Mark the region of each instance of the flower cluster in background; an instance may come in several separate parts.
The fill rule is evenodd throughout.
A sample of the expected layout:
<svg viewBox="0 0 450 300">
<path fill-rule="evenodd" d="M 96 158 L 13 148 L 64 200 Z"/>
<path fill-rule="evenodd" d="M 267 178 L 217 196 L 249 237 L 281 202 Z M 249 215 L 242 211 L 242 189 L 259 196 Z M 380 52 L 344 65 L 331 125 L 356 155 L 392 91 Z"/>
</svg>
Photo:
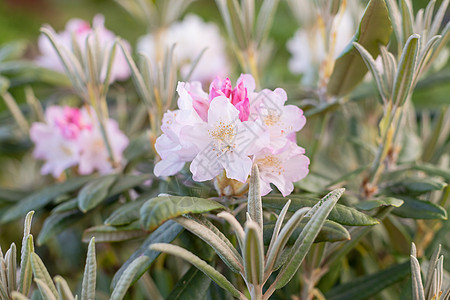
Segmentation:
<svg viewBox="0 0 450 300">
<path fill-rule="evenodd" d="M 138 51 L 143 53 L 149 57 L 152 61 L 161 61 L 165 50 L 176 44 L 175 53 L 175 57 L 180 67 L 181 76 L 186 77 L 192 68 L 192 64 L 203 50 L 206 49 L 201 59 L 192 74 L 190 79 L 205 82 L 210 82 L 217 76 L 224 76 L 228 73 L 230 64 L 227 59 L 225 48 L 225 43 L 216 24 L 204 22 L 200 17 L 190 14 L 185 17 L 183 21 L 173 23 L 169 28 L 162 29 L 155 33 L 145 35 L 139 39 L 137 47 Z"/>
<path fill-rule="evenodd" d="M 30 137 L 35 144 L 35 148 L 33 153 L 34 157 L 45 161 L 41 171 L 42 174 L 51 174 L 55 177 L 59 177 L 65 169 L 76 166 L 78 167 L 78 173 L 83 175 L 92 173 L 96 171 L 103 174 L 111 172 L 114 167 L 104 142 L 95 111 L 89 106 L 81 109 L 64 106 L 51 106 L 47 108 L 45 113 L 46 123 L 37 122 L 32 125 L 30 132 Z M 128 144 L 128 139 L 120 130 L 116 121 L 109 118 L 106 122 L 105 130 L 111 146 L 115 161 L 119 163 L 122 158 L 122 153 Z"/>
<path fill-rule="evenodd" d="M 351 13 L 348 8 L 341 16 L 334 19 L 332 27 L 334 31 L 335 36 L 332 44 L 327 47 L 332 47 L 328 50 L 326 45 L 330 43 L 327 39 L 323 20 L 319 17 L 309 24 L 298 29 L 294 35 L 287 43 L 287 48 L 291 55 L 288 65 L 290 71 L 294 74 L 303 74 L 302 83 L 306 85 L 313 85 L 317 80 L 318 70 L 321 64 L 324 60 L 329 52 L 332 51 L 332 58 L 338 57 L 351 40 L 355 31 L 355 24 Z"/>
<path fill-rule="evenodd" d="M 274 184 L 285 196 L 293 191 L 293 183 L 305 177 L 308 173 L 309 159 L 304 155 L 305 150 L 296 144 L 296 134 L 304 125 L 306 120 L 301 109 L 292 105 L 285 105 L 287 98 L 286 92 L 282 89 L 255 91 L 255 81 L 251 75 L 244 74 L 239 77 L 234 87 L 229 79 L 217 78 L 211 83 L 208 94 L 203 90 L 200 82 L 179 82 L 177 89 L 179 95 L 178 110 L 168 112 L 164 115 L 162 127 L 163 134 L 158 138 L 155 146 L 162 160 L 156 164 L 154 172 L 158 176 L 167 176 L 174 175 L 182 169 L 186 162 L 191 162 L 190 167 L 194 181 L 204 181 L 212 179 L 224 172 L 228 178 L 243 182 L 247 181 L 253 162 L 259 165 L 261 180 L 261 190 L 263 195 L 271 191 L 270 183 Z"/>
<path fill-rule="evenodd" d="M 68 21 L 64 30 L 56 34 L 56 42 L 76 53 L 77 47 L 85 54 L 86 40 L 90 36 L 98 40 L 100 45 L 105 49 L 111 47 L 116 39 L 116 35 L 104 27 L 104 19 L 103 15 L 95 15 L 92 28 L 89 23 L 80 19 L 72 19 Z M 60 72 L 64 72 L 64 67 L 49 39 L 42 33 L 38 40 L 38 44 L 41 54 L 36 61 L 38 65 Z M 110 77 L 110 82 L 126 80 L 131 75 L 129 67 L 124 55 L 121 51 L 116 51 Z M 130 49 L 129 43 L 123 40 L 123 44 Z M 102 70 L 104 77 L 107 70 Z"/>
</svg>

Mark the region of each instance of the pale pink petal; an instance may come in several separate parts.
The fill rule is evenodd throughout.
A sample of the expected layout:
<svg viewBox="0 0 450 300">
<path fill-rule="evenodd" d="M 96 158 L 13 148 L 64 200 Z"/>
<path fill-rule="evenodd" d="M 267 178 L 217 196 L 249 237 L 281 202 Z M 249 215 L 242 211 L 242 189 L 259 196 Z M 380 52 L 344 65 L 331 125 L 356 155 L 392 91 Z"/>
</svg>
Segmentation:
<svg viewBox="0 0 450 300">
<path fill-rule="evenodd" d="M 170 176 L 174 175 L 180 171 L 184 167 L 185 163 L 186 162 L 178 160 L 176 156 L 172 156 L 174 157 L 169 157 L 160 161 L 155 165 L 154 170 L 154 174 L 159 177 L 162 176 Z"/>
<path fill-rule="evenodd" d="M 235 179 L 236 180 L 245 183 L 251 171 L 252 165 L 252 160 L 247 156 L 238 154 L 230 151 L 226 153 L 221 157 L 220 162 L 226 171 L 226 176 L 231 179 Z"/>
<path fill-rule="evenodd" d="M 220 96 L 215 98 L 211 101 L 210 106 L 208 113 L 208 124 L 214 124 L 222 122 L 227 124 L 232 123 L 239 121 L 239 112 L 231 103 L 225 96 Z"/>
</svg>

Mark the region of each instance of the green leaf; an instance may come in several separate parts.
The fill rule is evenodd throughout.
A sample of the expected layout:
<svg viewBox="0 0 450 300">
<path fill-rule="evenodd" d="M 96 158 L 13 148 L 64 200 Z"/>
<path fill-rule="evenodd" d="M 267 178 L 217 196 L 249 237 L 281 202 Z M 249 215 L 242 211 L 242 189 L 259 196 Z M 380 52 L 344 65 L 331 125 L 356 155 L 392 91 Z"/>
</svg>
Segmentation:
<svg viewBox="0 0 450 300">
<path fill-rule="evenodd" d="M 39 289 L 41 296 L 44 300 L 56 300 L 57 298 L 56 294 L 55 296 L 53 292 L 53 291 L 47 283 L 42 280 L 38 278 L 33 279 L 36 283 Z"/>
<path fill-rule="evenodd" d="M 31 263 L 34 276 L 36 282 L 36 280 L 40 280 L 43 284 L 47 286 L 51 293 L 56 299 L 57 297 L 57 291 L 55 286 L 45 266 L 40 258 L 35 252 L 31 253 Z M 42 293 L 41 285 L 40 289 Z"/>
<path fill-rule="evenodd" d="M 89 241 L 94 236 L 97 242 L 113 242 L 124 241 L 132 239 L 146 235 L 146 232 L 141 229 L 138 221 L 129 225 L 117 227 L 105 225 L 96 226 L 85 230 L 83 234 L 82 240 L 85 242 Z"/>
<path fill-rule="evenodd" d="M 159 256 L 160 252 L 151 250 L 148 249 L 149 245 L 156 243 L 169 243 L 175 239 L 180 233 L 183 229 L 182 226 L 170 220 L 161 226 L 148 236 L 148 237 L 142 244 L 120 268 L 115 274 L 111 284 L 112 288 L 114 288 L 124 271 L 136 258 L 141 256 L 145 256 L 149 257 L 149 260 L 142 264 L 139 270 L 133 279 L 133 282 L 137 281 L 143 273 L 145 273 L 151 265 L 155 259 Z"/>
<path fill-rule="evenodd" d="M 413 300 L 425 300 L 424 292 L 421 275 L 419 262 L 418 261 L 413 255 L 410 256 L 411 262 L 410 260 L 411 268 L 412 282 Z"/>
<path fill-rule="evenodd" d="M 78 210 L 78 198 L 76 197 L 69 200 L 67 200 L 58 205 L 53 209 L 52 209 L 51 213 L 54 214 L 69 212 L 71 211 Z"/>
<path fill-rule="evenodd" d="M 224 209 L 224 206 L 212 200 L 200 198 L 184 196 L 160 196 L 148 200 L 142 207 L 140 211 L 141 218 L 141 222 L 145 229 L 152 231 L 167 220 L 189 213 L 201 213 L 213 210 Z"/>
<path fill-rule="evenodd" d="M 439 205 L 433 203 L 428 201 L 420 200 L 416 198 L 407 196 L 395 196 L 405 201 L 401 207 L 393 209 L 392 213 L 396 215 L 404 218 L 421 219 L 436 219 L 447 220 L 447 213 L 445 209 Z"/>
<path fill-rule="evenodd" d="M 365 300 L 375 295 L 384 289 L 401 280 L 408 276 L 410 273 L 409 261 L 404 263 L 395 265 L 380 271 L 376 273 L 360 277 L 350 282 L 343 284 L 337 286 L 325 294 L 327 300 L 346 300 L 350 299 L 355 300 Z"/>
<path fill-rule="evenodd" d="M 4 44 L 0 47 L 0 61 L 2 62 L 8 60 L 12 60 L 21 58 L 27 48 L 27 42 L 22 40 L 17 40 L 19 41 L 15 41 Z"/>
<path fill-rule="evenodd" d="M 254 285 L 258 285 L 262 284 L 263 280 L 264 264 L 264 253 L 263 242 L 260 237 L 261 235 L 259 224 L 253 221 L 248 221 L 246 225 L 245 239 L 244 241 L 243 258 L 246 281 Z"/>
<path fill-rule="evenodd" d="M 254 164 L 252 168 L 250 180 L 249 185 L 248 198 L 248 202 L 247 206 L 248 208 L 248 212 L 252 220 L 258 224 L 260 229 L 260 233 L 262 233 L 263 221 L 263 213 L 261 199 L 261 194 L 260 179 L 259 170 L 257 164 Z"/>
<path fill-rule="evenodd" d="M 19 281 L 19 286 L 18 291 L 23 294 L 28 295 L 31 286 L 32 280 L 31 252 L 32 254 L 34 251 L 33 237 L 30 233 L 22 242 L 21 261 L 21 267 Z"/>
<path fill-rule="evenodd" d="M 326 219 L 339 199 L 346 190 L 342 188 L 333 191 L 328 194 L 308 212 L 308 216 L 311 212 L 311 218 L 297 239 L 293 247 L 290 255 L 285 265 L 281 269 L 278 274 L 273 285 L 276 289 L 280 289 L 288 283 L 296 273 L 302 262 L 320 231 Z"/>
<path fill-rule="evenodd" d="M 161 251 L 184 259 L 199 269 L 225 290 L 229 291 L 234 297 L 241 298 L 241 293 L 220 273 L 204 261 L 195 255 L 188 251 L 178 246 L 167 244 L 157 243 L 159 244 L 151 244 L 150 249 L 157 251 Z"/>
<path fill-rule="evenodd" d="M 126 268 L 120 277 L 113 291 L 110 300 L 119 300 L 123 299 L 125 295 L 127 290 L 128 290 L 137 274 L 139 273 L 142 265 L 148 264 L 150 258 L 146 256 L 140 256 L 131 262 Z"/>
<path fill-rule="evenodd" d="M 415 72 L 415 64 L 416 62 L 419 44 L 419 35 L 414 34 L 409 37 L 403 50 L 397 70 L 396 76 L 394 82 L 392 96 L 392 100 L 395 105 L 401 106 L 406 100 L 409 94 L 412 84 L 413 79 Z"/>
<path fill-rule="evenodd" d="M 106 198 L 111 187 L 117 179 L 117 175 L 107 175 L 93 180 L 83 187 L 80 191 L 78 195 L 78 205 L 81 211 L 85 213 L 95 207 L 102 202 Z"/>
<path fill-rule="evenodd" d="M 54 278 L 58 292 L 58 299 L 61 300 L 75 300 L 71 291 L 65 279 L 62 277 L 58 275 Z"/>
<path fill-rule="evenodd" d="M 374 218 L 345 205 L 337 204 L 332 210 L 328 218 L 333 221 L 343 225 L 354 226 L 369 226 L 379 224 L 378 220 Z M 303 207 L 311 207 L 318 203 L 320 199 L 309 197 L 294 195 L 290 195 L 291 203 L 289 207 L 289 211 L 294 212 Z M 286 198 L 279 196 L 274 196 L 270 195 L 263 198 L 263 206 L 266 208 L 279 209 L 280 211 L 285 203 Z"/>
<path fill-rule="evenodd" d="M 356 208 L 361 210 L 368 211 L 381 207 L 393 206 L 394 207 L 400 207 L 404 202 L 405 201 L 396 198 L 390 197 L 385 197 L 387 198 L 382 198 L 378 199 L 363 201 L 360 202 L 355 205 Z"/>
<path fill-rule="evenodd" d="M 428 192 L 437 191 L 444 189 L 447 185 L 446 183 L 430 178 L 417 178 L 409 177 L 411 178 L 406 178 L 394 183 L 390 184 L 387 188 L 390 192 L 397 194 L 420 195 Z"/>
<path fill-rule="evenodd" d="M 88 300 L 95 299 L 96 281 L 96 274 L 97 270 L 95 250 L 95 238 L 92 238 L 89 243 L 83 279 L 82 284 L 81 300 Z"/>
<path fill-rule="evenodd" d="M 341 225 L 335 222 L 328 220 L 326 220 L 323 226 L 315 240 L 314 243 L 325 242 L 335 242 L 339 241 L 350 240 L 350 235 L 346 228 Z M 304 218 L 297 227 L 288 240 L 287 245 L 292 246 L 295 242 L 295 241 L 306 225 L 310 218 Z M 264 232 L 263 236 L 264 244 L 267 245 L 270 243 L 271 236 L 275 225 L 274 223 L 265 223 L 264 226 Z"/>
<path fill-rule="evenodd" d="M 450 181 L 450 170 L 437 167 L 437 166 L 430 164 L 417 164 L 413 166 L 413 169 L 425 172 L 429 175 L 434 176 L 439 176 L 443 178 L 448 182 Z"/>
<path fill-rule="evenodd" d="M 59 196 L 66 193 L 72 192 L 91 180 L 93 178 L 90 176 L 84 176 L 82 177 L 77 177 L 69 179 L 63 183 L 53 185 L 42 189 L 28 196 L 24 199 L 18 202 L 17 204 L 6 210 L 0 219 L 0 223 L 6 223 L 21 217 L 31 210 L 36 210 L 46 205 L 54 199 Z"/>
<path fill-rule="evenodd" d="M 358 52 L 352 43 L 357 42 L 367 50 L 375 60 L 379 54 L 381 45 L 386 45 L 389 41 L 392 30 L 388 9 L 384 0 L 371 0 L 367 6 L 356 33 L 353 39 L 344 51 L 336 61 L 334 68 L 327 87 L 327 92 L 331 95 L 338 96 L 344 96 L 353 90 L 356 85 L 362 81 L 368 69 Z"/>
<path fill-rule="evenodd" d="M 9 293 L 16 289 L 17 279 L 16 281 L 17 271 L 17 249 L 15 243 L 12 243 L 10 247 L 6 253 L 5 258 L 6 263 L 7 267 L 7 275 L 8 287 Z"/>
<path fill-rule="evenodd" d="M 224 235 L 211 223 L 205 223 L 192 218 L 180 217 L 175 219 L 175 221 L 204 241 L 213 248 L 218 255 L 222 260 L 233 272 L 238 273 L 242 270 L 242 258 L 240 255 L 225 235 Z"/>
<path fill-rule="evenodd" d="M 68 212 L 53 214 L 46 218 L 44 222 L 43 226 L 37 238 L 37 244 L 42 245 L 46 243 L 49 239 L 60 233 L 69 227 L 73 225 L 84 217 L 84 214 L 78 211 L 70 211 Z"/>
<path fill-rule="evenodd" d="M 143 174 L 145 175 L 120 175 L 112 186 L 108 193 L 108 198 L 126 191 L 135 187 L 141 184 L 150 178 L 151 177 L 147 174 Z"/>
<path fill-rule="evenodd" d="M 353 45 L 358 51 L 363 59 L 367 67 L 371 73 L 373 79 L 374 79 L 378 89 L 378 91 L 383 100 L 385 101 L 387 97 L 387 90 L 384 84 L 383 78 L 379 70 L 378 69 L 375 61 L 369 52 L 363 47 L 359 44 L 355 42 L 354 41 Z"/>
<path fill-rule="evenodd" d="M 179 280 L 170 294 L 166 299 L 179 300 L 194 300 L 203 299 L 206 297 L 211 281 L 211 279 L 198 269 L 192 266 L 187 273 Z"/>
<path fill-rule="evenodd" d="M 147 201 L 149 197 L 154 197 L 154 193 L 146 194 L 139 197 L 133 201 L 122 205 L 111 214 L 104 222 L 105 225 L 111 225 L 115 226 L 126 225 L 131 223 L 139 219 L 140 215 L 140 211 L 139 211 L 143 204 Z"/>
</svg>

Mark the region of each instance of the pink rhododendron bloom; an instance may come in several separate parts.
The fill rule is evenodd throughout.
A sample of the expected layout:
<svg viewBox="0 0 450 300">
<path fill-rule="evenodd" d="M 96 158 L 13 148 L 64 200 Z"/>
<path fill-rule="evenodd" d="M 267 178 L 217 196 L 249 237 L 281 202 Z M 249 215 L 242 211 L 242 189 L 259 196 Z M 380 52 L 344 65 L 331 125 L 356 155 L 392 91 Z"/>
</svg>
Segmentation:
<svg viewBox="0 0 450 300">
<path fill-rule="evenodd" d="M 81 109 L 69 107 L 51 106 L 46 109 L 45 115 L 46 119 L 44 123 L 39 122 L 33 123 L 30 132 L 30 136 L 35 145 L 33 155 L 37 158 L 45 161 L 41 171 L 42 174 L 51 174 L 55 177 L 59 177 L 64 170 L 70 167 L 78 166 L 78 170 L 80 174 L 89 174 L 95 171 L 102 173 L 108 173 L 112 171 L 113 167 L 109 157 L 107 149 L 103 141 L 95 113 L 92 108 L 86 109 Z M 116 121 L 109 119 L 106 123 L 106 129 L 115 160 L 119 162 L 122 158 L 122 153 L 128 144 L 128 139 L 119 129 Z"/>
<path fill-rule="evenodd" d="M 79 165 L 78 170 L 81 175 L 90 174 L 97 170 L 101 174 L 111 173 L 113 171 L 113 167 L 99 127 L 95 126 L 92 130 L 86 130 L 82 132 L 79 139 L 80 149 Z M 109 119 L 106 123 L 106 131 L 113 155 L 116 162 L 120 162 L 122 159 L 122 153 L 128 145 L 128 138 L 121 132 L 117 123 L 115 120 Z"/>
<path fill-rule="evenodd" d="M 102 47 L 102 51 L 108 51 L 113 44 L 116 38 L 115 34 L 104 27 L 104 17 L 101 15 L 96 15 L 93 20 L 93 26 L 91 27 L 89 23 L 80 19 L 72 19 L 67 22 L 65 30 L 57 33 L 56 35 L 56 42 L 65 47 L 70 51 L 73 51 L 73 39 L 77 42 L 82 52 L 85 52 L 86 40 L 89 35 L 93 35 L 96 31 L 98 39 L 98 44 Z M 41 34 L 38 40 L 38 44 L 41 55 L 35 60 L 39 65 L 60 72 L 64 72 L 64 67 L 61 61 L 48 38 L 42 34 Z M 112 66 L 110 81 L 124 80 L 130 77 L 130 70 L 124 54 L 120 51 L 116 51 L 114 60 Z M 132 49 L 126 41 L 122 41 L 127 48 Z M 101 71 L 105 73 L 106 69 Z"/>
<path fill-rule="evenodd" d="M 207 93 L 202 89 L 200 82 L 178 83 L 178 110 L 168 112 L 164 115 L 162 127 L 163 134 L 157 139 L 155 147 L 161 158 L 155 166 L 155 176 L 170 176 L 180 171 L 187 162 L 191 162 L 190 167 L 194 180 L 199 181 L 211 180 L 224 173 L 226 177 L 243 183 L 247 181 L 253 162 L 259 165 L 262 185 L 262 192 L 266 194 L 271 191 L 270 183 L 274 184 L 285 196 L 293 191 L 293 183 L 305 177 L 308 173 L 309 159 L 304 155 L 305 150 L 296 144 L 296 134 L 305 124 L 306 120 L 301 109 L 292 105 L 285 105 L 287 95 L 283 89 L 255 91 L 255 82 L 251 75 L 241 74 L 234 88 L 229 78 L 222 79 L 218 77 L 212 82 Z"/>
<path fill-rule="evenodd" d="M 192 68 L 192 64 L 202 51 L 206 48 L 190 79 L 202 82 L 210 82 L 218 75 L 225 76 L 228 72 L 230 65 L 225 51 L 226 47 L 217 25 L 213 23 L 203 21 L 200 17 L 190 14 L 185 17 L 184 20 L 172 24 L 167 29 L 161 30 L 156 34 L 149 34 L 140 38 L 137 45 L 138 51 L 144 53 L 153 61 L 162 61 L 165 49 L 169 48 L 176 44 L 174 55 L 180 67 L 181 76 L 186 77 Z"/>
<path fill-rule="evenodd" d="M 249 157 L 255 150 L 258 146 L 258 141 L 263 135 L 261 125 L 250 121 L 242 122 L 239 117 L 240 112 L 230 101 L 226 96 L 218 96 L 211 101 L 208 111 L 208 121 L 203 124 L 192 126 L 185 126 L 181 132 L 181 139 L 196 145 L 199 152 L 191 163 L 190 169 L 193 175 L 193 179 L 197 181 L 203 181 L 212 179 L 219 174 L 225 169 L 227 177 L 238 181 L 245 182 L 251 170 L 252 162 Z"/>
</svg>

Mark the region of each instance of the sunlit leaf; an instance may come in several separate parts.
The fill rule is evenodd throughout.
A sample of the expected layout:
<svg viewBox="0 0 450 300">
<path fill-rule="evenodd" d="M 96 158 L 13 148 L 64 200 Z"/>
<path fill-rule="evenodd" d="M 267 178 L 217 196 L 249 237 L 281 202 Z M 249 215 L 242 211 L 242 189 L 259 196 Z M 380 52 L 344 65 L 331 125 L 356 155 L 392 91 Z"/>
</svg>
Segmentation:
<svg viewBox="0 0 450 300">
<path fill-rule="evenodd" d="M 152 231 L 167 220 L 180 216 L 187 213 L 201 213 L 213 210 L 225 209 L 222 205 L 215 201 L 207 199 L 184 196 L 159 196 L 161 197 L 156 197 L 149 200 L 143 205 L 140 211 L 141 217 L 141 222 L 145 229 Z"/>
</svg>

